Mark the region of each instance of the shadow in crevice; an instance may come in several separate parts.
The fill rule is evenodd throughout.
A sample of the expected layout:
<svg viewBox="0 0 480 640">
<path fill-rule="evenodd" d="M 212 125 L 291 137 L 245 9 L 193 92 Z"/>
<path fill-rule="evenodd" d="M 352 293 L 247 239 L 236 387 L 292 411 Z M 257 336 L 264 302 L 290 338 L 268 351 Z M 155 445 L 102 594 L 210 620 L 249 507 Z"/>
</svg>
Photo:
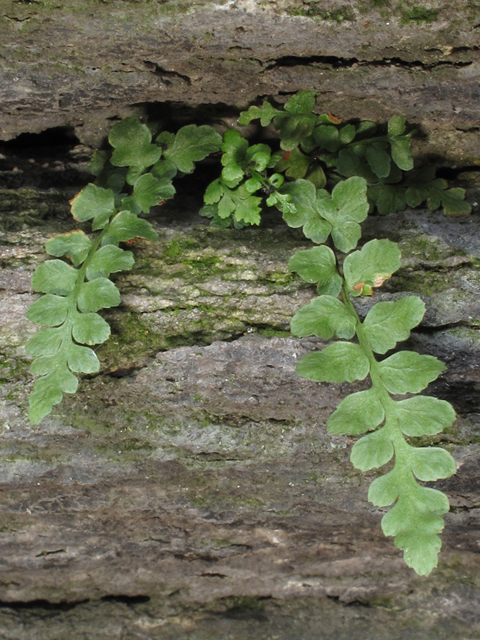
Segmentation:
<svg viewBox="0 0 480 640">
<path fill-rule="evenodd" d="M 108 602 L 128 604 L 130 605 L 146 603 L 150 601 L 150 597 L 145 595 L 130 596 L 124 595 L 108 595 L 101 598 L 101 602 Z"/>
<path fill-rule="evenodd" d="M 57 127 L 47 129 L 39 133 L 23 133 L 11 140 L 0 143 L 0 148 L 7 150 L 15 150 L 16 152 L 29 151 L 36 149 L 42 148 L 54 150 L 60 148 L 64 150 L 73 148 L 80 142 L 74 132 L 74 128 L 69 126 Z"/>
<path fill-rule="evenodd" d="M 91 602 L 87 599 L 69 602 L 68 601 L 56 602 L 51 602 L 41 599 L 36 599 L 38 600 L 15 602 L 4 602 L 0 604 L 1 608 L 11 609 L 19 611 L 36 610 L 41 610 L 47 612 L 66 612 L 71 610 L 78 606 Z"/>
<path fill-rule="evenodd" d="M 4 142 L 0 142 L 0 188 L 7 189 L 35 188 L 43 190 L 73 188 L 78 190 L 87 183 L 90 177 L 85 165 L 91 154 L 88 149 L 82 146 L 72 127 L 65 126 L 48 129 L 39 133 L 23 133 L 11 140 Z"/>
<path fill-rule="evenodd" d="M 243 621 L 254 620 L 258 622 L 267 622 L 268 618 L 265 611 L 265 603 L 272 600 L 271 596 L 241 596 L 237 597 L 221 598 L 217 603 L 221 603 L 226 606 L 225 610 L 214 612 L 216 616 L 233 620 Z"/>
</svg>

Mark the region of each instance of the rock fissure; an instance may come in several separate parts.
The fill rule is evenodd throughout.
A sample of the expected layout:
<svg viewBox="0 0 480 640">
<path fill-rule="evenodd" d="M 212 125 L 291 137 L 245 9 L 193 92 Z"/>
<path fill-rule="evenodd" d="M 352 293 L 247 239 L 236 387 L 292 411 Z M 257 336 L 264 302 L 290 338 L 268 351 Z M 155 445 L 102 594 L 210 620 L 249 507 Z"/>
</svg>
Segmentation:
<svg viewBox="0 0 480 640">
<path fill-rule="evenodd" d="M 52 601 L 41 599 L 33 599 L 35 600 L 19 601 L 21 600 L 11 601 L 0 601 L 0 607 L 17 611 L 28 610 L 44 610 L 45 613 L 50 612 L 70 611 L 76 607 L 90 603 L 90 599 L 69 600 L 61 601 Z"/>
<path fill-rule="evenodd" d="M 158 76 L 167 84 L 169 84 L 169 78 L 176 78 L 181 80 L 185 82 L 189 85 L 192 84 L 190 79 L 187 75 L 183 75 L 173 70 L 167 70 L 163 68 L 159 65 L 155 63 L 145 59 L 144 63 L 147 68 L 153 73 Z"/>
<path fill-rule="evenodd" d="M 470 321 L 464 320 L 432 326 L 421 324 L 414 330 L 413 335 L 418 334 L 433 335 L 450 330 L 464 327 L 474 329 L 480 329 L 480 316 L 478 319 Z M 479 338 L 480 340 L 480 333 Z"/>
<path fill-rule="evenodd" d="M 394 67 L 408 69 L 421 69 L 426 71 L 446 67 L 468 67 L 475 63 L 472 61 L 458 61 L 444 60 L 430 63 L 426 63 L 419 60 L 409 61 L 397 57 L 369 60 L 364 60 L 357 58 L 343 58 L 332 56 L 310 56 L 306 57 L 296 56 L 287 56 L 271 60 L 265 63 L 265 70 L 282 67 L 313 66 L 324 66 L 328 68 L 341 69 L 350 69 L 356 66 L 365 67 Z M 472 50 L 479 50 L 475 46 Z"/>
</svg>

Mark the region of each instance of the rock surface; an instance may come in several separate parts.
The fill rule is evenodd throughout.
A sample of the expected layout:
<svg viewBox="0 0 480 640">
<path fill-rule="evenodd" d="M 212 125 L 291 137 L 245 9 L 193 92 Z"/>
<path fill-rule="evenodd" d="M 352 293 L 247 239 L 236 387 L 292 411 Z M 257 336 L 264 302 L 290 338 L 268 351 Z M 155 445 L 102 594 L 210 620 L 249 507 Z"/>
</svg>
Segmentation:
<svg viewBox="0 0 480 640">
<path fill-rule="evenodd" d="M 32 379 L 24 344 L 37 328 L 24 317 L 34 297 L 30 284 L 31 272 L 45 256 L 43 246 L 49 235 L 74 229 L 67 202 L 89 179 L 83 162 L 117 118 L 134 112 L 174 126 L 190 121 L 222 127 L 233 124 L 240 110 L 267 97 L 282 103 L 299 88 L 317 90 L 317 111 L 381 122 L 398 113 L 429 137 L 419 138 L 414 153 L 463 171 L 463 187 L 476 176 L 471 170 L 480 163 L 478 119 L 480 6 L 474 1 L 453 5 L 443 0 L 421 7 L 407 0 L 300 1 L 102 0 L 60 2 L 3 0 L 0 18 L 0 141 L 44 131 L 43 143 L 79 141 L 83 144 L 62 157 L 25 149 L 13 157 L 6 142 L 0 152 L 0 220 L 0 640 L 134 640 L 313 640 L 472 640 L 480 637 L 479 576 L 480 323 L 479 218 L 449 219 L 424 210 L 368 219 L 363 238 L 384 237 L 400 242 L 404 265 L 375 298 L 391 300 L 412 292 L 422 296 L 429 311 L 405 347 L 440 357 L 449 368 L 427 391 L 452 402 L 459 416 L 453 428 L 421 442 L 440 444 L 454 455 L 459 472 L 437 486 L 448 494 L 453 510 L 447 515 L 439 566 L 428 579 L 413 575 L 379 527 L 383 511 L 366 502 L 368 486 L 376 473 L 360 474 L 348 462 L 353 439 L 328 436 L 325 421 L 346 393 L 363 386 L 314 384 L 296 376 L 295 363 L 304 353 L 324 347 L 321 340 L 292 338 L 289 319 L 315 292 L 287 270 L 288 257 L 309 244 L 271 215 L 259 230 L 221 231 L 209 228 L 198 215 L 197 185 L 187 182 L 184 195 L 151 214 L 160 241 L 135 245 L 135 269 L 117 276 L 123 305 L 105 315 L 112 326 L 112 338 L 97 351 L 103 366 L 98 376 L 82 379 L 79 393 L 67 397 L 39 426 L 31 427 L 25 416 Z M 477 186 L 467 196 L 477 212 L 480 193 Z M 359 312 L 365 315 L 372 301 L 356 301 Z M 27 145 L 33 140 L 24 136 L 10 144 Z"/>
<path fill-rule="evenodd" d="M 316 384 L 295 376 L 295 361 L 305 353 L 323 346 L 322 340 L 293 338 L 288 334 L 290 316 L 314 295 L 314 290 L 288 272 L 286 264 L 293 251 L 308 245 L 302 236 L 271 217 L 260 229 L 220 231 L 205 226 L 194 197 L 180 199 L 155 211 L 151 219 L 159 234 L 159 242 L 135 246 L 135 269 L 118 277 L 123 306 L 106 315 L 114 328 L 111 340 L 97 351 L 103 365 L 100 375 L 82 380 L 79 393 L 68 397 L 40 424 L 32 428 L 25 416 L 32 381 L 23 344 L 37 329 L 23 316 L 34 296 L 29 285 L 33 268 L 44 258 L 43 245 L 50 234 L 73 229 L 67 202 L 71 189 L 48 191 L 19 185 L 1 192 L 0 281 L 0 422 L 1 428 L 0 637 L 12 640 L 56 638 L 241 640 L 256 637 L 267 640 L 419 639 L 480 639 L 479 576 L 479 401 L 480 367 L 479 218 L 445 219 L 441 214 L 418 211 L 368 219 L 363 237 L 387 237 L 400 243 L 405 262 L 377 299 L 394 299 L 412 291 L 423 296 L 429 312 L 410 340 L 410 347 L 445 359 L 448 369 L 429 391 L 454 403 L 459 418 L 452 428 L 424 443 L 437 443 L 452 453 L 458 465 L 457 476 L 436 485 L 448 494 L 453 510 L 447 515 L 439 567 L 428 579 L 415 576 L 403 563 L 400 552 L 380 532 L 381 511 L 367 503 L 367 488 L 376 473 L 360 474 L 348 462 L 352 439 L 326 434 L 325 419 L 347 393 L 362 386 Z M 369 303 L 361 302 L 358 310 L 365 314 Z"/>
<path fill-rule="evenodd" d="M 480 67 L 480 9 L 477 2 L 455 3 L 440 0 L 426 7 L 402 0 L 323 0 L 317 3 L 299 0 L 221 0 L 217 3 L 198 0 L 137 0 L 133 2 L 102 0 L 58 2 L 3 0 L 0 18 L 0 89 L 1 139 L 8 140 L 20 134 L 38 132 L 55 127 L 69 127 L 83 143 L 97 147 L 115 118 L 132 112 L 149 114 L 162 119 L 174 113 L 182 119 L 182 108 L 189 104 L 200 122 L 234 116 L 253 101 L 270 96 L 282 102 L 290 94 L 301 89 L 318 90 L 318 111 L 330 111 L 343 118 L 363 118 L 381 122 L 399 113 L 431 137 L 420 152 L 445 159 L 453 166 L 471 166 L 479 164 L 478 110 Z"/>
</svg>

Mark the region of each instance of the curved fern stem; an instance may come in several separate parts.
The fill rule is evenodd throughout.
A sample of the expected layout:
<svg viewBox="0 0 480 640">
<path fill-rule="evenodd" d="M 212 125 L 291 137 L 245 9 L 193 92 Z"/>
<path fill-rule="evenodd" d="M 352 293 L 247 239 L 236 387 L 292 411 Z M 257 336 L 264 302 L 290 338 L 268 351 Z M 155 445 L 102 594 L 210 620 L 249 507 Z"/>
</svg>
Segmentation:
<svg viewBox="0 0 480 640">
<path fill-rule="evenodd" d="M 347 291 L 344 281 L 341 292 L 344 303 L 355 320 L 355 332 L 360 346 L 369 363 L 369 373 L 372 384 L 372 392 L 383 408 L 385 421 L 377 430 L 358 441 L 352 450 L 352 463 L 358 468 L 366 470 L 383 465 L 391 459 L 393 452 L 394 462 L 392 470 L 372 483 L 369 492 L 369 500 L 377 506 L 383 507 L 395 502 L 394 507 L 383 517 L 382 528 L 385 534 L 395 536 L 395 546 L 403 550 L 406 563 L 421 575 L 428 575 L 437 564 L 437 556 L 441 547 L 441 541 L 438 535 L 445 525 L 441 516 L 449 510 L 448 498 L 441 492 L 419 485 L 416 480 L 434 480 L 452 475 L 456 468 L 453 459 L 445 450 L 432 448 L 418 449 L 408 444 L 401 427 L 402 415 L 399 411 L 400 402 L 394 400 L 382 377 L 381 365 L 376 359 L 361 321 Z"/>
<path fill-rule="evenodd" d="M 444 525 L 442 515 L 450 509 L 446 496 L 440 492 L 420 485 L 417 481 L 430 481 L 449 477 L 457 469 L 452 456 L 443 449 L 431 447 L 417 448 L 410 445 L 406 438 L 435 434 L 453 423 L 456 414 L 448 402 L 425 396 L 411 396 L 426 388 L 446 368 L 437 358 L 408 351 L 398 351 L 378 361 L 376 354 L 383 355 L 395 348 L 397 343 L 407 339 L 412 329 L 419 324 L 425 312 L 424 302 L 416 296 L 406 296 L 394 302 L 379 302 L 371 308 L 362 323 L 350 298 L 371 294 L 401 266 L 400 251 L 396 244 L 388 240 L 371 240 L 360 249 L 347 254 L 340 272 L 336 252 L 343 239 L 332 235 L 333 243 L 298 252 L 289 260 L 289 269 L 298 272 L 305 281 L 316 283 L 319 296 L 297 311 L 291 322 L 291 332 L 299 337 L 313 335 L 328 341 L 336 335 L 340 340 L 306 356 L 297 363 L 297 374 L 317 382 L 343 383 L 370 378 L 372 387 L 345 397 L 327 421 L 327 430 L 334 435 L 361 436 L 352 447 L 350 458 L 353 465 L 362 471 L 369 471 L 394 462 L 388 473 L 375 479 L 369 488 L 368 500 L 378 507 L 393 506 L 383 518 L 381 527 L 386 536 L 395 536 L 395 545 L 404 551 L 405 562 L 421 575 L 427 575 L 437 564 L 437 556 L 441 546 L 439 535 Z M 347 342 L 356 336 L 358 342 Z"/>
</svg>

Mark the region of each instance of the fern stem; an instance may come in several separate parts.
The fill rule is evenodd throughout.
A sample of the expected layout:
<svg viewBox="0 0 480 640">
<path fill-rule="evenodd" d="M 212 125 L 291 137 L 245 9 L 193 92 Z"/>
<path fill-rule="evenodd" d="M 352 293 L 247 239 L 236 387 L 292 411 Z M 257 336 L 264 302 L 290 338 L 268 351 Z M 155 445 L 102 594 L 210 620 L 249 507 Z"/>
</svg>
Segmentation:
<svg viewBox="0 0 480 640">
<path fill-rule="evenodd" d="M 103 238 L 107 232 L 110 226 L 110 222 L 109 222 L 92 244 L 86 258 L 78 270 L 78 272 L 74 288 L 67 298 L 69 304 L 66 318 L 61 328 L 62 330 L 62 346 L 65 340 L 71 340 L 72 330 L 75 317 L 78 313 L 77 306 L 81 288 L 85 280 L 87 269 L 89 265 L 100 245 Z M 64 358 L 63 366 L 67 367 L 66 358 Z M 61 345 L 59 348 L 59 352 L 63 351 Z"/>
<path fill-rule="evenodd" d="M 385 423 L 384 428 L 386 428 L 395 450 L 395 458 L 397 462 L 402 463 L 402 459 L 406 454 L 409 446 L 404 437 L 397 420 L 395 409 L 395 402 L 391 397 L 381 378 L 378 368 L 378 363 L 366 337 L 362 323 L 347 291 L 344 283 L 342 286 L 342 295 L 344 302 L 356 321 L 356 335 L 360 345 L 364 353 L 369 360 L 370 368 L 369 374 L 372 382 L 372 386 L 376 391 L 379 399 L 385 411 Z"/>
<path fill-rule="evenodd" d="M 84 261 L 79 269 L 73 291 L 68 297 L 69 305 L 67 316 L 62 328 L 63 328 L 65 336 L 70 336 L 71 334 L 74 318 L 77 313 L 78 298 L 83 284 L 85 282 L 86 272 L 89 265 L 100 245 L 103 238 L 106 234 L 110 226 L 110 221 L 94 241 Z"/>
<path fill-rule="evenodd" d="M 105 236 L 110 226 L 110 222 L 109 222 L 95 240 L 92 245 L 86 257 L 79 270 L 77 277 L 76 283 L 73 291 L 71 295 L 73 299 L 77 302 L 80 291 L 81 286 L 85 280 L 86 272 L 90 262 L 98 249 L 104 236 Z"/>
</svg>

